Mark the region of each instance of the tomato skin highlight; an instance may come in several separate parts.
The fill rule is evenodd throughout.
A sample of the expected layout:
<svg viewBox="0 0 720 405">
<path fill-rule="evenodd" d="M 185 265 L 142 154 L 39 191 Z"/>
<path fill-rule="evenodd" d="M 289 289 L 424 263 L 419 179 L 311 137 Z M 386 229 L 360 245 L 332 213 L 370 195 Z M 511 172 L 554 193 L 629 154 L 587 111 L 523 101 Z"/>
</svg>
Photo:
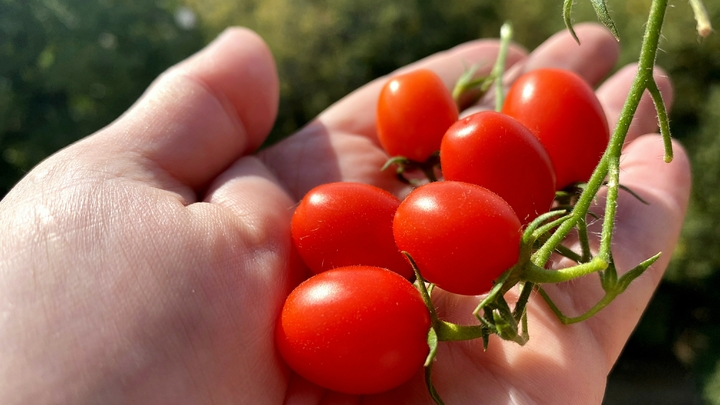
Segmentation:
<svg viewBox="0 0 720 405">
<path fill-rule="evenodd" d="M 520 77 L 511 87 L 506 97 L 502 111 L 518 120 L 536 135 L 548 153 L 553 164 L 557 180 L 557 188 L 562 189 L 576 182 L 587 182 L 602 156 L 608 144 L 610 135 L 607 120 L 601 105 L 591 86 L 575 73 L 558 69 L 537 69 L 529 72 Z"/>
<path fill-rule="evenodd" d="M 488 292 L 492 287 L 493 281 L 518 261 L 522 226 L 511 206 L 496 194 L 480 186 L 468 183 L 452 181 L 442 181 L 424 185 L 411 192 L 397 210 L 393 224 L 393 230 L 398 247 L 412 256 L 424 278 L 446 291 L 466 295 L 476 295 Z"/>
<path fill-rule="evenodd" d="M 434 153 L 439 150 L 442 138 L 447 128 L 458 120 L 458 108 L 450 92 L 438 75 L 427 69 L 419 69 L 392 77 L 382 89 L 378 100 L 376 126 L 378 138 L 383 149 L 391 156 L 403 156 L 413 161 L 424 162 Z"/>
<path fill-rule="evenodd" d="M 556 188 L 554 171 L 549 156 L 537 138 L 525 127 L 510 116 L 492 111 L 483 111 L 464 118 L 452 125 L 446 133 L 441 144 L 440 155 L 444 180 L 461 181 L 476 184 L 484 187 L 497 194 L 510 204 L 523 224 L 527 224 L 541 214 L 547 212 L 553 204 Z"/>
<path fill-rule="evenodd" d="M 350 394 L 369 394 L 383 392 L 401 385 L 421 370 L 428 352 L 427 337 L 430 326 L 430 317 L 419 293 L 408 280 L 389 270 L 368 266 L 351 266 L 327 271 L 314 276 L 299 285 L 287 298 L 276 328 L 276 342 L 281 355 L 290 368 L 308 380 L 327 389 Z"/>
<path fill-rule="evenodd" d="M 412 268 L 395 244 L 392 231 L 392 222 L 400 200 L 389 192 L 368 184 L 348 182 L 335 182 L 321 185 L 311 190 L 305 195 L 296 209 L 291 221 L 291 230 L 293 241 L 299 253 L 312 272 L 316 274 L 333 268 L 354 265 L 368 265 L 386 268 L 394 271 L 409 279 L 413 276 Z"/>
</svg>

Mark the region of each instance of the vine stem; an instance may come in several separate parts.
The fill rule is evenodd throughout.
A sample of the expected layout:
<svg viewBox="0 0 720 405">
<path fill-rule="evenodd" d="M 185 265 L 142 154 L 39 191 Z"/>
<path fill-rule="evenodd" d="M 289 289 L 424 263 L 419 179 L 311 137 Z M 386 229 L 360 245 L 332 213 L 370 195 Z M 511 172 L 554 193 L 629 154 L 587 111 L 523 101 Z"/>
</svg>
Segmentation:
<svg viewBox="0 0 720 405">
<path fill-rule="evenodd" d="M 652 0 L 648 20 L 642 42 L 637 73 L 631 86 L 629 94 L 621 111 L 619 119 L 611 137 L 608 147 L 582 193 L 569 219 L 563 223 L 559 227 L 533 256 L 533 262 L 537 265 L 542 267 L 549 259 L 556 247 L 560 245 L 569 232 L 581 221 L 585 219 L 597 193 L 608 177 L 607 185 L 608 190 L 605 215 L 603 225 L 600 250 L 598 256 L 602 261 L 610 263 L 611 259 L 610 250 L 616 212 L 619 189 L 619 165 L 622 148 L 632 120 L 645 90 L 651 88 L 655 85 L 653 73 L 660 36 L 668 0 Z"/>
<path fill-rule="evenodd" d="M 633 118 L 642 96 L 644 90 L 657 87 L 653 75 L 659 41 L 668 0 L 652 0 L 650 12 L 642 43 L 637 74 L 631 86 L 630 95 L 626 101 L 621 112 L 620 118 L 614 132 L 611 144 L 606 152 L 605 156 L 609 164 L 608 183 L 608 193 L 606 203 L 606 211 L 603 226 L 599 256 L 607 262 L 611 262 L 611 242 L 613 231 L 619 191 L 620 157 L 625 139 Z M 669 134 L 665 133 L 665 138 L 669 138 Z"/>
<path fill-rule="evenodd" d="M 416 277 L 416 286 L 428 310 L 430 316 L 432 327 L 435 333 L 435 339 L 438 341 L 451 341 L 472 340 L 483 336 L 484 330 L 481 325 L 459 325 L 449 322 L 444 321 L 439 318 L 424 279 L 421 274 L 412 256 L 404 250 L 401 254 L 405 255 L 410 263 Z"/>
<path fill-rule="evenodd" d="M 510 41 L 511 41 L 513 33 L 513 29 L 510 22 L 506 22 L 501 26 L 500 33 L 500 46 L 497 59 L 492 71 L 491 75 L 495 77 L 495 111 L 500 112 L 502 109 L 504 99 L 503 78 L 508 50 Z"/>
</svg>

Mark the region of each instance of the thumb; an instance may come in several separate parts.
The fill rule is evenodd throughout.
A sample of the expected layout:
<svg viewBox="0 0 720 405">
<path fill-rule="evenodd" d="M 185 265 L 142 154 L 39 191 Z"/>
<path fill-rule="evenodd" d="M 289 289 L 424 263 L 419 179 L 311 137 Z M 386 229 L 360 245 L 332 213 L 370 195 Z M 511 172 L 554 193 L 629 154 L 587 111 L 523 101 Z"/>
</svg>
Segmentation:
<svg viewBox="0 0 720 405">
<path fill-rule="evenodd" d="M 161 75 L 131 109 L 115 122 L 94 136 L 87 139 L 86 146 L 92 145 L 93 155 L 124 161 L 119 169 L 125 177 L 130 176 L 153 182 L 160 188 L 176 190 L 184 187 L 193 190 L 203 189 L 219 174 L 241 156 L 255 150 L 263 142 L 272 126 L 276 115 L 278 102 L 278 78 L 272 55 L 263 40 L 249 29 L 234 28 L 226 31 L 204 49 Z"/>
</svg>

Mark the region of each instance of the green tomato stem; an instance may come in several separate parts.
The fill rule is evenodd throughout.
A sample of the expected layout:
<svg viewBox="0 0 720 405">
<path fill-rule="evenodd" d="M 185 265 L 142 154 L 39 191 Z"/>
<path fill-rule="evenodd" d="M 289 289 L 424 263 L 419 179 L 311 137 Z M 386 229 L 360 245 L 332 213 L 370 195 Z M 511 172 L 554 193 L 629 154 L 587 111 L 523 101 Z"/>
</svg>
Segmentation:
<svg viewBox="0 0 720 405">
<path fill-rule="evenodd" d="M 713 30 L 710 20 L 709 15 L 704 5 L 702 0 L 688 0 L 693 10 L 694 14 L 697 24 L 697 31 L 700 36 L 704 38 L 708 36 Z"/>
<path fill-rule="evenodd" d="M 580 44 L 580 41 L 573 27 L 572 22 L 572 9 L 575 0 L 564 0 L 563 5 L 563 19 L 566 26 L 568 30 L 576 42 L 576 43 Z"/>
<path fill-rule="evenodd" d="M 657 112 L 658 116 L 660 132 L 664 142 L 665 152 L 664 162 L 669 163 L 673 160 L 672 140 L 670 133 L 669 120 L 666 107 L 661 93 L 654 78 L 648 84 L 648 90 L 651 96 Z"/>
<path fill-rule="evenodd" d="M 416 281 L 415 283 L 416 287 L 420 293 L 424 303 L 430 315 L 431 319 L 432 326 L 434 329 L 437 323 L 438 325 L 440 321 L 436 311 L 429 292 L 425 284 L 425 281 L 420 272 L 414 260 L 410 254 L 405 251 L 400 252 L 406 256 L 409 261 L 414 272 L 416 277 Z"/>
<path fill-rule="evenodd" d="M 587 226 L 587 222 L 586 218 L 580 218 L 577 224 L 579 241 L 581 245 L 582 253 L 579 263 L 585 263 L 590 261 L 592 257 Z"/>
<path fill-rule="evenodd" d="M 535 286 L 532 282 L 524 282 L 521 287 L 521 292 L 516 306 L 514 309 L 513 314 L 518 321 L 525 312 L 526 304 Z"/>
<path fill-rule="evenodd" d="M 476 339 L 482 337 L 486 332 L 486 328 L 481 325 L 460 325 L 445 321 L 440 320 L 438 324 L 434 326 L 437 336 L 438 341 L 459 341 Z"/>
<path fill-rule="evenodd" d="M 604 270 L 609 266 L 608 262 L 599 257 L 595 257 L 589 262 L 557 270 L 548 270 L 538 266 L 531 262 L 522 268 L 522 279 L 536 284 L 547 283 L 558 283 L 568 281 L 585 275 Z"/>
<path fill-rule="evenodd" d="M 552 300 L 544 289 L 538 286 L 538 292 L 558 318 L 564 324 L 571 324 L 581 322 L 588 319 L 610 304 L 617 296 L 625 291 L 632 281 L 642 274 L 654 263 L 660 258 L 660 253 L 643 262 L 613 282 L 602 285 L 606 291 L 605 296 L 586 312 L 578 316 L 572 317 L 565 315 Z"/>
<path fill-rule="evenodd" d="M 653 72 L 661 30 L 667 5 L 667 0 L 652 0 L 651 8 L 645 33 L 642 42 L 637 72 L 607 149 L 579 198 L 570 218 L 560 225 L 553 234 L 533 256 L 534 265 L 542 267 L 547 262 L 557 246 L 561 244 L 570 231 L 577 226 L 580 221 L 586 217 L 596 195 L 607 177 L 608 194 L 606 201 L 606 208 L 601 239 L 601 244 L 598 256 L 601 263 L 609 263 L 611 258 L 610 250 L 618 197 L 619 183 L 619 164 L 622 148 L 633 117 L 643 94 L 653 79 Z M 598 266 L 599 271 L 603 266 Z"/>
<path fill-rule="evenodd" d="M 580 255 L 573 251 L 569 248 L 563 245 L 558 245 L 557 250 L 556 248 L 557 253 L 558 253 L 563 256 L 578 263 L 583 263 L 583 256 Z"/>
<path fill-rule="evenodd" d="M 599 255 L 603 260 L 610 261 L 611 243 L 616 213 L 619 190 L 620 160 L 623 145 L 633 117 L 642 97 L 644 90 L 649 88 L 649 83 L 654 83 L 653 73 L 662 27 L 667 6 L 667 0 L 652 0 L 648 21 L 642 43 L 638 68 L 638 72 L 631 87 L 630 94 L 623 107 L 618 124 L 613 135 L 610 146 L 606 152 L 605 157 L 609 164 L 608 181 L 608 192 Z M 601 180 L 594 176 L 593 180 Z"/>
<path fill-rule="evenodd" d="M 509 45 L 513 34 L 513 29 L 510 22 L 506 22 L 501 26 L 500 33 L 500 46 L 497 59 L 492 71 L 491 76 L 495 78 L 495 111 L 500 112 L 502 109 L 504 99 L 503 78 Z"/>
</svg>

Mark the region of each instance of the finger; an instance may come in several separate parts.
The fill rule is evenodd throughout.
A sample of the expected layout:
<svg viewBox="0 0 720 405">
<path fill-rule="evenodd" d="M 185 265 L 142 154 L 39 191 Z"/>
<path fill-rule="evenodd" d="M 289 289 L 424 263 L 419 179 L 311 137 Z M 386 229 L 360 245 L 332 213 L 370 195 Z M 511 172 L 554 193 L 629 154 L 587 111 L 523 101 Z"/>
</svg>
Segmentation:
<svg viewBox="0 0 720 405">
<path fill-rule="evenodd" d="M 637 64 L 632 64 L 624 67 L 612 76 L 598 88 L 597 95 L 605 111 L 610 128 L 614 129 L 617 124 L 621 111 L 624 105 L 633 81 L 637 73 Z M 651 97 L 647 91 L 643 95 L 634 116 L 626 137 L 626 144 L 632 141 L 640 135 L 657 131 L 658 125 L 657 113 Z M 666 72 L 659 67 L 655 67 L 653 75 L 660 91 L 667 110 L 670 111 L 673 101 L 673 91 L 672 84 Z"/>
<path fill-rule="evenodd" d="M 205 202 L 221 205 L 237 216 L 245 219 L 242 225 L 261 230 L 268 230 L 268 234 L 275 230 L 282 230 L 289 224 L 295 203 L 279 184 L 276 179 L 260 161 L 255 156 L 248 156 L 238 160 L 218 177 L 209 188 L 205 196 Z"/>
<path fill-rule="evenodd" d="M 607 76 L 617 62 L 619 55 L 619 45 L 610 32 L 602 26 L 594 23 L 577 24 L 574 29 L 580 41 L 579 45 L 566 29 L 558 32 L 533 51 L 522 66 L 522 72 L 543 68 L 559 68 L 574 71 L 590 83 L 594 85 Z"/>
<path fill-rule="evenodd" d="M 352 93 L 330 107 L 311 123 L 296 134 L 261 152 L 260 156 L 297 200 L 315 185 L 340 180 L 365 182 L 396 192 L 400 185 L 388 171 L 381 173 L 379 169 L 387 159 L 387 155 L 380 149 L 375 132 L 375 117 L 377 100 L 381 89 L 389 75 L 375 80 Z M 498 42 L 494 40 L 480 40 L 464 44 L 447 51 L 436 54 L 399 70 L 395 74 L 413 69 L 428 68 L 438 73 L 449 90 L 468 66 L 478 65 L 477 75 L 486 75 L 491 69 L 498 52 Z M 508 67 L 525 57 L 525 51 L 514 46 L 509 49 L 507 61 Z"/>
<path fill-rule="evenodd" d="M 208 234 L 221 230 L 222 239 L 209 249 L 223 265 L 212 277 L 222 281 L 212 293 L 224 306 L 217 317 L 222 327 L 216 335 L 230 338 L 222 343 L 230 343 L 231 347 L 217 347 L 226 353 L 225 360 L 235 365 L 248 365 L 232 376 L 237 382 L 233 384 L 253 398 L 262 398 L 265 391 L 281 397 L 288 383 L 288 374 L 282 361 L 278 359 L 274 337 L 275 322 L 287 295 L 306 276 L 304 267 L 291 245 L 290 222 L 295 203 L 264 165 L 254 156 L 246 156 L 237 160 L 212 183 L 205 196 L 205 203 L 193 204 L 188 207 L 199 221 L 209 227 Z M 266 382 L 259 385 L 252 382 L 259 380 Z M 240 329 L 249 332 L 237 334 Z"/>
<path fill-rule="evenodd" d="M 195 209 L 208 218 L 217 217 L 217 207 L 221 207 L 220 214 L 225 215 L 230 214 L 230 218 L 220 222 L 235 226 L 246 248 L 262 257 L 286 257 L 294 255 L 288 248 L 290 238 L 290 222 L 296 203 L 262 162 L 254 156 L 246 156 L 234 162 L 227 170 L 220 174 L 207 190 L 204 201 L 211 204 L 199 204 Z M 299 274 L 306 269 L 299 262 L 293 259 L 281 264 L 275 263 L 267 268 L 273 269 L 277 273 L 257 274 L 266 279 L 263 283 L 286 286 L 295 286 L 306 274 Z M 248 294 L 259 293 L 258 302 L 261 298 L 267 300 L 270 289 L 262 288 Z M 273 289 L 282 291 L 273 304 L 283 302 L 289 289 Z M 251 246 L 270 246 L 265 256 Z M 263 319 L 275 319 L 271 316 Z"/>
<path fill-rule="evenodd" d="M 620 183 L 642 197 L 646 204 L 624 191 L 620 191 L 612 249 L 614 261 L 620 275 L 660 252 L 661 258 L 630 285 L 627 290 L 615 299 L 613 303 L 591 318 L 582 323 L 591 330 L 606 355 L 606 364 L 608 371 L 614 363 L 661 279 L 677 243 L 688 202 L 691 182 L 689 161 L 684 150 L 678 143 L 674 143 L 675 158 L 670 164 L 663 162 L 664 150 L 662 139 L 657 135 L 645 135 L 638 138 L 626 148 L 622 157 Z M 604 295 L 596 277 L 584 277 L 569 283 L 560 284 L 552 288 L 552 297 L 561 308 L 568 308 L 569 315 L 577 315 L 588 309 Z M 591 234 L 599 235 L 602 226 L 600 221 L 590 227 Z M 600 193 L 599 204 L 603 204 L 604 197 Z M 571 264 L 566 262 L 562 266 Z"/>
<path fill-rule="evenodd" d="M 163 187 L 187 186 L 196 190 L 206 187 L 208 182 L 240 156 L 256 149 L 264 140 L 274 121 L 278 100 L 278 81 L 274 63 L 268 48 L 257 35 L 247 29 L 229 29 L 203 50 L 161 75 L 136 104 L 116 122 L 88 141 L 95 148 L 101 148 L 107 156 L 126 156 L 132 163 L 123 175 L 155 179 Z"/>
</svg>

